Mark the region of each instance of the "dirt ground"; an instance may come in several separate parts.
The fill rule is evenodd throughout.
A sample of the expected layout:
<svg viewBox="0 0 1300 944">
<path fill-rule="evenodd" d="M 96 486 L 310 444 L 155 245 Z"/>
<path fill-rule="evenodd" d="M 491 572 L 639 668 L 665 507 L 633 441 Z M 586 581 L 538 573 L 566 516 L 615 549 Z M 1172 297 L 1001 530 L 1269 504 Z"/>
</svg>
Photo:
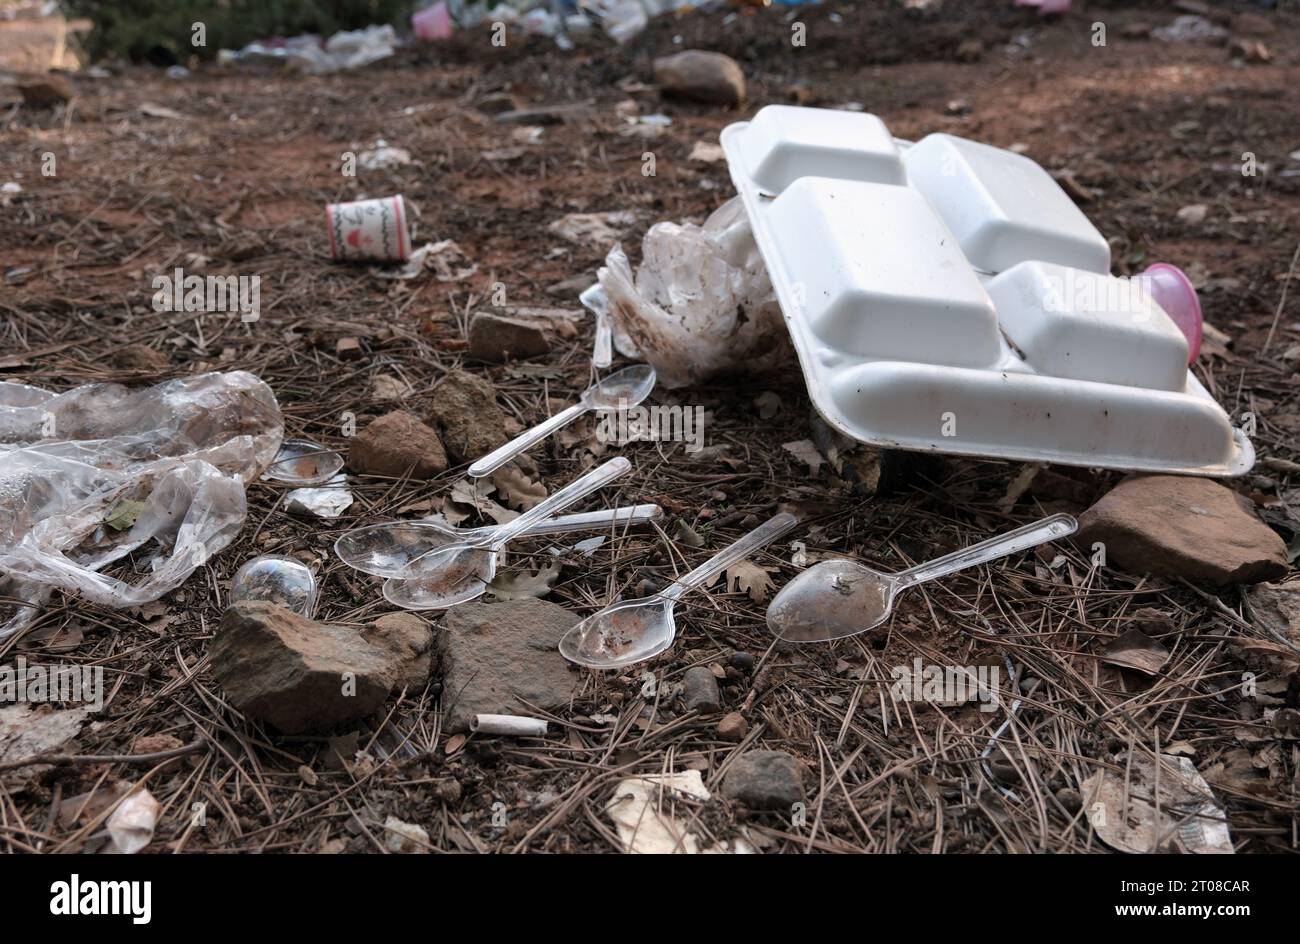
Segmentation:
<svg viewBox="0 0 1300 944">
<path fill-rule="evenodd" d="M 23 187 L 0 207 L 0 377 L 59 390 L 100 380 L 139 384 L 207 370 L 252 370 L 274 388 L 287 431 L 346 451 L 341 415 L 365 422 L 393 407 L 372 394 L 376 374 L 410 383 L 409 408 L 421 414 L 439 377 L 461 365 L 489 379 L 521 427 L 538 422 L 590 382 L 591 323 L 545 358 L 499 367 L 468 360 L 466 321 L 500 281 L 513 304 L 574 308 L 608 246 L 575 247 L 546 231 L 568 212 L 632 211 L 622 241 L 636 259 L 642 232 L 656 220 L 701 220 L 734 193 L 724 164 L 689 161 L 692 147 L 766 104 L 861 105 L 906 139 L 941 130 L 1021 150 L 1067 179 L 1088 215 L 1112 242 L 1118 275 L 1164 260 L 1190 271 L 1215 333 L 1194 371 L 1235 420 L 1253 411 L 1259 455 L 1300 462 L 1300 379 L 1286 353 L 1300 342 L 1294 275 L 1300 219 L 1300 14 L 1221 4 L 1230 31 L 1266 43 L 1273 62 L 1235 61 L 1225 46 L 1165 44 L 1138 34 L 1177 15 L 1173 3 L 1099 3 L 1050 21 L 1005 3 L 969 0 L 926 15 L 884 2 L 664 17 L 623 50 L 596 36 L 565 54 L 540 37 L 491 48 L 484 33 L 410 51 L 357 72 L 317 77 L 207 67 L 182 80 L 142 67 L 73 80 L 78 97 L 66 110 L 30 111 L 0 85 L 0 179 Z M 925 852 L 1106 851 L 1080 806 L 1083 781 L 1135 749 L 1173 750 L 1191 758 L 1221 799 L 1239 853 L 1300 849 L 1296 746 L 1269 740 L 1263 706 L 1297 703 L 1300 685 L 1239 645 L 1256 637 L 1237 592 L 1124 574 L 1069 546 L 911 591 L 881 632 L 815 648 L 775 647 L 762 619 L 766 603 L 721 586 L 682 601 L 677 644 L 651 667 L 668 684 L 693 665 L 719 665 L 726 711 L 743 710 L 751 728 L 739 746 L 672 700 L 643 697 L 640 670 L 588 675 L 545 741 L 448 737 L 438 723 L 439 679 L 358 731 L 357 754 L 337 764 L 325 738 L 279 738 L 226 705 L 204 658 L 236 568 L 255 553 L 286 553 L 314 562 L 323 583 L 319 619 L 360 624 L 389 609 L 376 583 L 344 567 L 329 550 L 339 533 L 364 521 L 436 511 L 461 469 L 423 483 L 353 477 L 357 503 L 334 523 L 286 514 L 280 487 L 255 483 L 242 537 L 157 605 L 124 613 L 57 596 L 33 629 L 0 645 L 0 658 L 103 665 L 111 697 L 76 749 L 83 759 L 39 772 L 0 772 L 0 849 L 76 851 L 88 840 L 85 824 L 59 815 L 61 802 L 119 781 L 144 782 L 164 807 L 151 851 L 379 851 L 387 816 L 423 826 L 437 851 L 610 851 L 620 847 L 604 808 L 617 780 L 635 773 L 697 768 L 714 793 L 738 751 L 786 750 L 806 765 L 807 821 L 747 812 L 721 798 L 689 809 L 700 831 L 718 841 L 744 836 L 765 852 Z M 1081 511 L 1120 477 L 1115 473 L 1057 469 L 1005 503 L 1020 466 L 992 461 L 898 462 L 889 488 L 846 467 L 811 469 L 781 445 L 814 436 L 803 378 L 794 365 L 656 397 L 709 410 L 708 459 L 690 459 L 682 444 L 635 444 L 619 501 L 659 501 L 671 515 L 662 535 L 635 532 L 567 565 L 549 599 L 586 614 L 646 581 L 663 583 L 783 506 L 808 516 L 800 539 L 813 556 L 851 554 L 891 571 L 1056 510 Z M 417 209 L 415 244 L 451 238 L 478 269 L 463 281 L 383 281 L 371 268 L 331 263 L 321 207 L 329 202 L 400 192 Z M 967 665 L 1013 659 L 1040 680 L 986 769 L 979 759 L 1005 715 L 890 700 L 887 668 L 916 658 Z M 653 56 L 694 46 L 735 56 L 749 79 L 749 103 L 739 112 L 657 99 L 650 67 Z M 151 278 L 179 266 L 262 278 L 261 320 L 153 311 Z M 1158 678 L 1143 678 L 1098 661 L 1099 646 L 1136 624 L 1153 624 L 1173 655 Z M 1264 467 L 1234 483 L 1286 537 L 1300 528 L 1298 477 Z M 473 105 L 502 90 L 533 106 L 578 102 L 589 108 L 531 141 Z M 541 480 L 553 491 L 595 460 L 588 443 L 554 440 L 534 451 Z M 340 158 L 381 138 L 415 156 L 412 166 L 342 176 Z M 195 749 L 172 762 L 123 763 L 139 738 L 166 734 Z M 167 356 L 167 370 L 115 367 L 117 351 L 140 342 Z M 656 138 L 632 136 L 618 109 L 673 118 Z M 785 543 L 757 556 L 779 586 L 796 572 Z M 1271 702 L 1241 695 L 1245 671 L 1262 671 Z M 340 361 L 335 343 L 360 337 L 364 359 Z M 792 20 L 807 23 L 807 46 L 790 46 Z M 730 669 L 734 651 L 755 656 L 754 672 Z M 1208 205 L 1201 223 L 1177 215 L 1190 204 Z M 1091 44 L 1093 22 L 1106 23 L 1107 45 Z M 1243 152 L 1256 155 L 1258 175 L 1242 176 Z M 642 176 L 645 151 L 656 154 L 656 176 Z M 42 176 L 44 154 L 56 155 L 57 175 Z M 194 803 L 207 803 L 206 823 L 193 825 Z"/>
</svg>

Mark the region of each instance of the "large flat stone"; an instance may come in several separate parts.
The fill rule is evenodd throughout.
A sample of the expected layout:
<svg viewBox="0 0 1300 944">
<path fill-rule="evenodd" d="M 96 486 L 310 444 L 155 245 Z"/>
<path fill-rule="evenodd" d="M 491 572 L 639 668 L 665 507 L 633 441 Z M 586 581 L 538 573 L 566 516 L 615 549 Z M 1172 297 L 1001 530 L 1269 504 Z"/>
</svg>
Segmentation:
<svg viewBox="0 0 1300 944">
<path fill-rule="evenodd" d="M 580 678 L 557 650 L 560 637 L 580 619 L 558 605 L 534 598 L 487 604 L 474 603 L 451 609 L 443 619 L 437 645 L 443 673 L 442 698 L 446 730 L 453 732 L 467 731 L 474 714 L 485 713 L 534 715 L 536 709 L 556 710 L 568 705 Z"/>
</svg>

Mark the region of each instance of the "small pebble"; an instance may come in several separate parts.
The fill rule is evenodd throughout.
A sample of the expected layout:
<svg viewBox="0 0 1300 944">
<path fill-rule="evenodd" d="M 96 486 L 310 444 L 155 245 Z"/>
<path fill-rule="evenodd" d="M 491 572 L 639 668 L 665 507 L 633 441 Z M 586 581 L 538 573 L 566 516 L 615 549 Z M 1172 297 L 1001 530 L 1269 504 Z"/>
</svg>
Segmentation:
<svg viewBox="0 0 1300 944">
<path fill-rule="evenodd" d="M 687 670 L 683 677 L 684 699 L 687 709 L 703 713 L 713 713 L 719 711 L 721 706 L 721 698 L 716 678 L 708 667 L 696 666 Z"/>
<path fill-rule="evenodd" d="M 717 734 L 721 739 L 734 742 L 738 742 L 744 738 L 748 731 L 749 727 L 747 720 L 738 712 L 731 712 L 724 716 L 717 726 Z"/>
</svg>

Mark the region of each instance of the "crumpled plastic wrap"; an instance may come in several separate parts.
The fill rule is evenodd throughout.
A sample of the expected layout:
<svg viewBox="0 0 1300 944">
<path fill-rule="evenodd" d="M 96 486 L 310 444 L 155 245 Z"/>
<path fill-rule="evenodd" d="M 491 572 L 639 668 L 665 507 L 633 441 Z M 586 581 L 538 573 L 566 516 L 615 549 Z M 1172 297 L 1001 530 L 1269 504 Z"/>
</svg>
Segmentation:
<svg viewBox="0 0 1300 944">
<path fill-rule="evenodd" d="M 0 383 L 0 596 L 27 603 L 0 607 L 0 640 L 30 624 L 54 587 L 111 607 L 139 606 L 172 590 L 236 536 L 246 516 L 245 484 L 256 479 L 276 455 L 284 432 L 278 403 L 269 387 L 249 372 L 201 374 L 134 391 L 116 384 L 90 384 L 59 395 L 21 384 Z M 133 562 L 140 579 L 132 583 L 98 572 L 142 548 L 150 551 Z M 134 521 L 119 531 L 105 522 L 109 515 L 129 501 Z"/>
<path fill-rule="evenodd" d="M 701 225 L 662 222 L 652 226 L 643 239 L 643 260 L 635 275 L 620 245 L 611 250 L 598 274 L 616 347 L 623 355 L 650 363 L 655 368 L 661 384 L 671 388 L 691 385 L 739 368 L 748 373 L 762 372 L 794 357 L 779 305 L 738 196 L 722 205 Z"/>
</svg>

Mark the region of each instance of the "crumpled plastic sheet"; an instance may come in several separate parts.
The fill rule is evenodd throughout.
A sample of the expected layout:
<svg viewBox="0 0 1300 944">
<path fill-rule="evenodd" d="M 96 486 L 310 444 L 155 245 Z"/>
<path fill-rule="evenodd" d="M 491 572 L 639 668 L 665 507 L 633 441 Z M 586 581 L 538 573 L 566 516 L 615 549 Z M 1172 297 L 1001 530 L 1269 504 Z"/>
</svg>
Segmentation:
<svg viewBox="0 0 1300 944">
<path fill-rule="evenodd" d="M 660 383 L 670 388 L 688 386 L 736 369 L 757 373 L 792 359 L 792 349 L 782 315 L 739 197 L 722 204 L 702 225 L 662 222 L 652 226 L 643 239 L 643 260 L 635 275 L 621 246 L 614 246 L 598 274 L 615 346 L 623 355 L 650 363 L 656 370 Z"/>
<path fill-rule="evenodd" d="M 272 390 L 255 375 L 243 372 L 201 374 L 135 390 L 115 384 L 89 384 L 58 395 L 31 386 L 0 382 L 0 597 L 21 602 L 0 607 L 0 641 L 30 624 L 55 588 L 113 608 L 136 606 L 155 600 L 176 587 L 237 535 L 246 515 L 245 485 L 257 478 L 275 457 L 284 433 L 280 410 Z M 124 500 L 143 503 L 133 524 L 120 533 L 105 525 L 105 517 Z M 140 579 L 133 584 L 98 572 L 143 548 L 148 552 L 132 563 Z"/>
</svg>

